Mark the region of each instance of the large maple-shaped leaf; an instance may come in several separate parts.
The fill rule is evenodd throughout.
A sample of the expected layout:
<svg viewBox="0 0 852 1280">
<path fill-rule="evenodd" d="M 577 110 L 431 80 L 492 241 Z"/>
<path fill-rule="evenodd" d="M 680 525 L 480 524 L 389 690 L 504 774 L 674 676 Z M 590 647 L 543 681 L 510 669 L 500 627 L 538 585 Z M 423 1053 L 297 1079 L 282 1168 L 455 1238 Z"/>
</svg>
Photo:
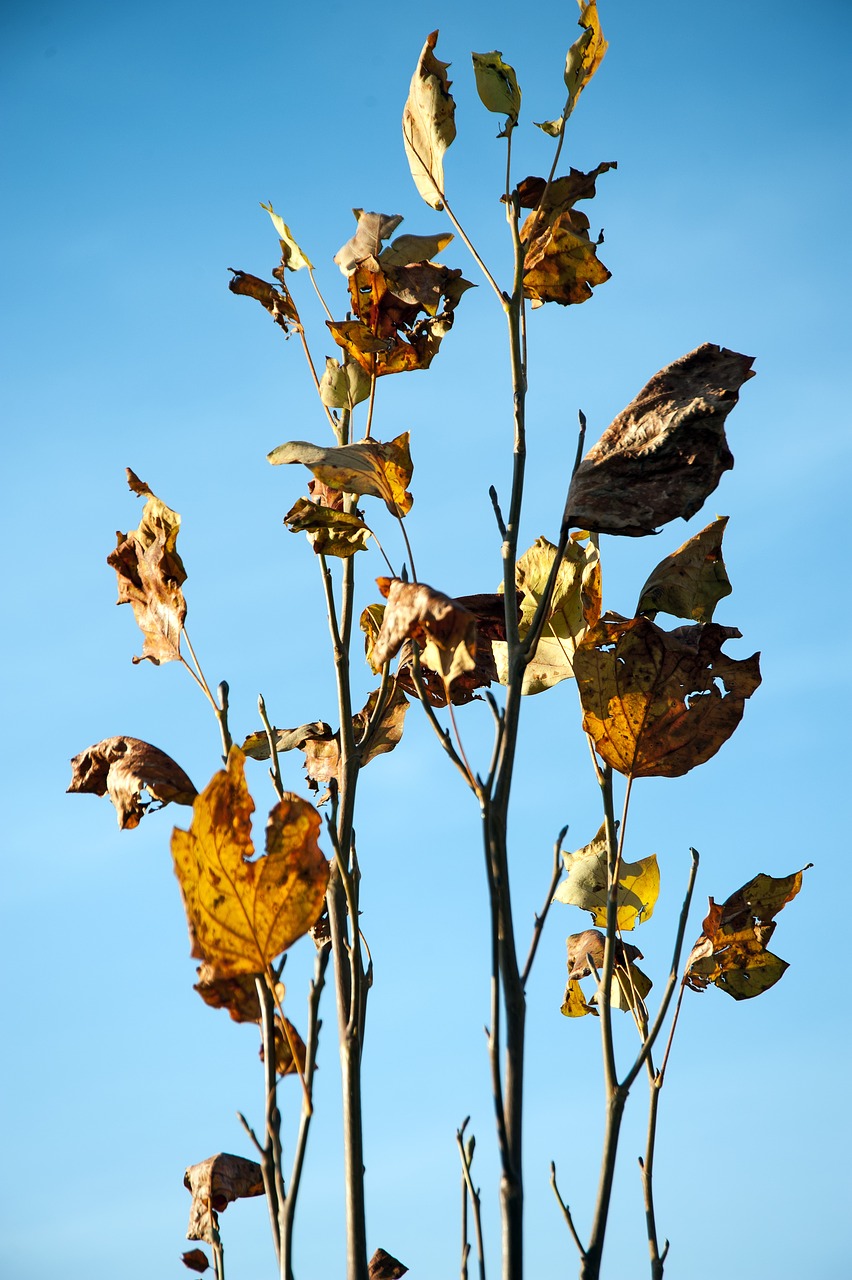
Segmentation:
<svg viewBox="0 0 852 1280">
<path fill-rule="evenodd" d="M 266 827 L 266 854 L 252 861 L 251 816 L 254 806 L 245 781 L 243 751 L 232 746 L 226 769 L 217 773 L 195 802 L 190 830 L 175 829 L 172 838 L 172 854 L 185 905 L 192 944 L 192 955 L 209 963 L 213 976 L 226 977 L 265 972 L 272 960 L 310 929 L 320 915 L 330 869 L 317 844 L 321 818 L 313 806 L 293 794 L 286 794 L 271 811 Z"/>
<path fill-rule="evenodd" d="M 180 523 L 180 515 L 168 507 L 127 467 L 128 484 L 133 492 L 146 498 L 139 527 L 126 533 L 117 533 L 117 547 L 106 559 L 116 572 L 118 581 L 118 604 L 130 603 L 144 639 L 142 655 L 132 657 L 135 664 L 147 658 L 155 664 L 181 659 L 180 642 L 187 609 L 181 588 L 187 575 L 176 546 Z"/>
<path fill-rule="evenodd" d="M 214 1243 L 218 1238 L 217 1215 L 222 1212 L 235 1200 L 264 1194 L 264 1184 L 261 1166 L 255 1162 L 235 1155 L 221 1153 L 186 1169 L 183 1183 L 193 1195 L 187 1239 Z"/>
<path fill-rule="evenodd" d="M 401 516 L 409 512 L 414 500 L 407 490 L 413 471 L 408 442 L 410 433 L 405 432 L 387 444 L 371 439 L 349 445 L 322 447 L 303 441 L 292 441 L 281 445 L 268 454 L 268 461 L 273 465 L 302 463 L 307 466 L 318 480 L 329 486 L 361 496 L 370 495 L 383 499 L 392 515 Z"/>
<path fill-rule="evenodd" d="M 722 474 L 734 465 L 724 431 L 727 415 L 736 404 L 740 388 L 752 375 L 753 358 L 710 344 L 703 344 L 657 373 L 623 412 L 618 415 L 580 464 L 570 484 L 566 509 L 568 521 L 577 528 L 636 537 L 656 532 L 657 527 L 679 516 L 687 520 L 696 513 L 718 484 Z"/>
<path fill-rule="evenodd" d="M 716 604 L 732 591 L 722 556 L 722 540 L 728 517 L 719 517 L 684 543 L 656 566 L 641 590 L 636 612 L 653 617 L 660 611 L 697 622 L 711 622 Z"/>
<path fill-rule="evenodd" d="M 694 990 L 701 991 L 712 983 L 738 1000 L 749 999 L 760 994 L 778 981 L 788 967 L 787 963 L 766 949 L 775 928 L 775 916 L 799 893 L 805 868 L 789 876 L 778 878 L 760 873 L 721 904 L 709 898 L 709 912 L 703 923 L 702 932 L 686 963 L 683 980 Z"/>
<path fill-rule="evenodd" d="M 567 876 L 557 887 L 553 900 L 578 907 L 592 913 L 594 925 L 605 926 L 607 914 L 608 854 L 605 826 L 603 824 L 591 842 L 573 853 L 562 853 Z M 633 862 L 620 861 L 619 865 L 617 899 L 617 926 L 619 930 L 630 930 L 651 917 L 660 889 L 660 878 L 656 855 Z"/>
<path fill-rule="evenodd" d="M 455 103 L 449 91 L 451 84 L 446 75 L 448 64 L 439 60 L 434 52 L 438 37 L 437 29 L 427 37 L 412 79 L 402 118 L 403 139 L 411 174 L 419 193 L 426 203 L 436 210 L 443 209 L 444 176 L 443 171 L 443 157 L 456 135 L 454 116 Z"/>
<path fill-rule="evenodd" d="M 71 793 L 91 793 L 101 796 L 108 793 L 117 813 L 120 829 L 134 829 L 149 809 L 162 807 L 171 802 L 192 805 L 197 794 L 196 788 L 181 767 L 166 753 L 146 742 L 125 736 L 116 736 L 95 744 L 72 758 L 72 780 L 67 790 Z M 143 792 L 151 798 L 148 803 L 143 798 Z"/>
<path fill-rule="evenodd" d="M 739 637 L 740 632 L 711 623 L 666 632 L 646 618 L 604 620 L 578 647 L 574 656 L 574 670 L 584 712 L 583 726 L 603 760 L 625 776 L 680 776 L 713 756 L 739 725 L 745 702 L 760 684 L 759 655 L 737 661 L 720 652 L 725 639 Z"/>
</svg>

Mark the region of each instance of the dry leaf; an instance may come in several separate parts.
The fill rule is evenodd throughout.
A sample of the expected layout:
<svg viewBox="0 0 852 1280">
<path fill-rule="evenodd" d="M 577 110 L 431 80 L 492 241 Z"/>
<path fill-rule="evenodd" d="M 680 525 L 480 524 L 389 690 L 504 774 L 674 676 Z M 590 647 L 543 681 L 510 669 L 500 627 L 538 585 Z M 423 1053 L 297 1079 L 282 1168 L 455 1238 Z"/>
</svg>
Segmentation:
<svg viewBox="0 0 852 1280">
<path fill-rule="evenodd" d="M 582 461 L 571 482 L 567 502 L 567 518 L 575 528 L 637 537 L 656 532 L 656 527 L 678 517 L 691 518 L 717 486 L 722 473 L 734 465 L 724 432 L 725 418 L 737 402 L 740 388 L 752 375 L 753 358 L 706 343 L 661 370 L 614 421 Z"/>
<path fill-rule="evenodd" d="M 305 268 L 312 270 L 313 265 L 296 242 L 288 226 L 274 210 L 271 201 L 268 205 L 260 202 L 263 209 L 269 214 L 278 235 L 282 251 L 282 263 L 288 270 L 295 271 Z"/>
<path fill-rule="evenodd" d="M 563 305 L 583 303 L 591 296 L 593 287 L 606 281 L 611 274 L 596 257 L 596 244 L 589 236 L 589 218 L 574 208 L 575 202 L 595 197 L 597 176 L 618 166 L 613 162 L 603 162 L 588 174 L 572 168 L 569 174 L 548 184 L 543 178 L 526 178 L 518 187 L 520 206 L 534 209 L 520 228 L 521 243 L 525 246 L 524 273 L 524 294 L 533 300 L 533 307 L 552 300 Z"/>
<path fill-rule="evenodd" d="M 408 444 L 409 433 L 405 432 L 386 445 L 372 439 L 345 446 L 321 447 L 302 441 L 293 441 L 280 445 L 266 456 L 272 465 L 301 463 L 307 466 L 318 480 L 332 487 L 361 496 L 370 495 L 383 499 L 392 515 L 406 515 L 414 501 L 406 487 L 410 482 L 413 470 Z"/>
<path fill-rule="evenodd" d="M 238 1156 L 221 1153 L 186 1169 L 183 1182 L 192 1195 L 192 1201 L 187 1239 L 203 1241 L 212 1244 L 218 1240 L 217 1215 L 222 1212 L 235 1200 L 265 1194 L 261 1166 L 255 1162 Z"/>
<path fill-rule="evenodd" d="M 737 630 L 710 623 L 665 632 L 646 618 L 612 621 L 605 617 L 574 653 L 574 671 L 584 712 L 583 726 L 603 760 L 624 775 L 678 777 L 712 757 L 732 734 L 742 718 L 745 702 L 760 684 L 759 655 L 737 661 L 720 652 L 724 641 L 741 636 Z"/>
<path fill-rule="evenodd" d="M 292 729 L 273 729 L 276 751 L 280 753 L 295 749 L 301 748 L 309 738 L 329 736 L 331 732 L 330 726 L 324 722 L 312 722 Z M 256 760 L 268 760 L 271 755 L 268 736 L 265 730 L 259 730 L 249 735 L 242 744 L 242 752 Z"/>
<path fill-rule="evenodd" d="M 584 29 L 583 35 L 571 46 L 566 57 L 564 79 L 569 95 L 569 101 L 564 115 L 566 119 L 571 114 L 582 91 L 592 78 L 606 53 L 608 45 L 602 34 L 597 9 L 596 0 L 578 0 L 581 12 L 578 22 Z"/>
<path fill-rule="evenodd" d="M 199 1249 L 196 1249 L 182 1253 L 182 1262 L 188 1269 L 201 1274 L 211 1266 L 203 1250 Z"/>
<path fill-rule="evenodd" d="M 591 843 L 572 853 L 562 852 L 567 877 L 557 887 L 553 900 L 578 907 L 592 913 L 594 925 L 606 927 L 607 907 L 608 855 L 605 827 L 603 823 Z M 617 925 L 619 930 L 630 930 L 651 917 L 660 889 L 660 878 L 656 854 L 635 862 L 621 861 L 619 865 L 617 901 Z"/>
<path fill-rule="evenodd" d="M 116 810 L 120 829 L 134 829 L 149 809 L 160 808 L 171 802 L 192 806 L 197 792 L 191 780 L 170 756 L 147 742 L 118 735 L 95 744 L 72 759 L 72 778 L 68 793 L 91 793 L 101 796 L 107 793 Z M 142 792 L 147 792 L 152 800 L 143 802 Z"/>
<path fill-rule="evenodd" d="M 193 988 L 210 1008 L 227 1008 L 233 1021 L 240 1023 L 258 1023 L 261 1018 L 261 1010 L 255 982 L 255 974 L 241 974 L 231 978 L 216 977 L 214 968 L 205 962 L 197 967 L 198 981 Z"/>
<path fill-rule="evenodd" d="M 642 588 L 636 612 L 645 614 L 653 620 L 659 611 L 698 622 L 710 622 L 718 600 L 730 594 L 732 590 L 722 556 L 722 539 L 729 517 L 720 517 L 689 539 L 655 568 Z"/>
<path fill-rule="evenodd" d="M 398 680 L 390 677 L 381 714 L 370 730 L 370 723 L 377 705 L 380 689 L 370 693 L 364 708 L 352 717 L 355 744 L 359 765 L 362 769 L 379 755 L 392 751 L 402 738 L 405 714 L 409 705 Z M 308 735 L 299 746 L 304 751 L 306 773 L 312 789 L 316 790 L 319 783 L 327 783 L 337 779 L 340 760 L 340 735 L 323 726 L 324 732 Z"/>
<path fill-rule="evenodd" d="M 290 324 L 300 325 L 299 315 L 289 291 L 283 282 L 277 287 L 255 276 L 231 268 L 232 278 L 229 282 L 229 290 L 235 294 L 254 298 L 266 309 L 276 323 L 288 334 Z"/>
<path fill-rule="evenodd" d="M 419 193 L 426 203 L 436 210 L 443 209 L 444 176 L 443 171 L 443 155 L 456 136 L 454 117 L 455 103 L 449 91 L 451 83 L 445 74 L 449 63 L 442 62 L 433 54 L 439 35 L 437 29 L 428 36 L 411 82 L 402 120 L 404 145 L 412 176 Z"/>
<path fill-rule="evenodd" d="M 187 609 L 181 588 L 187 576 L 176 546 L 181 517 L 159 500 L 131 469 L 127 468 L 128 484 L 132 491 L 146 499 L 138 529 L 125 533 L 117 533 L 117 547 L 106 560 L 116 570 L 118 581 L 118 604 L 130 603 L 139 626 L 145 638 L 142 655 L 132 659 L 135 664 L 147 658 L 155 664 L 180 659 L 180 640 Z"/>
<path fill-rule="evenodd" d="M 217 773 L 195 802 L 190 830 L 174 829 L 171 848 L 189 925 L 193 956 L 208 962 L 216 978 L 265 972 L 272 960 L 311 928 L 321 912 L 330 869 L 316 842 L 322 820 L 313 806 L 293 794 L 286 794 L 270 812 L 266 830 L 266 854 L 252 861 L 251 816 L 255 807 L 244 780 L 244 755 L 236 745 L 229 754 L 227 769 Z"/>
<path fill-rule="evenodd" d="M 367 549 L 367 541 L 372 533 L 364 522 L 355 515 L 332 509 L 300 498 L 283 519 L 290 532 L 305 532 L 316 554 L 347 558 L 359 551 Z"/>
<path fill-rule="evenodd" d="M 476 640 L 476 619 L 471 612 L 450 598 L 422 583 L 407 583 L 398 579 L 378 578 L 377 582 L 382 593 L 388 600 L 371 658 L 381 667 L 397 654 L 406 639 L 414 640 L 422 650 L 424 663 L 440 676 L 447 689 L 456 677 L 475 668 Z"/>
<path fill-rule="evenodd" d="M 472 58 L 478 95 L 486 109 L 494 113 L 506 115 L 513 124 L 517 124 L 521 103 L 521 93 L 514 69 L 502 60 L 502 52 L 495 51 L 485 54 L 472 53 Z"/>
<path fill-rule="evenodd" d="M 301 1037 L 291 1022 L 276 1013 L 274 1019 L 275 1065 L 277 1075 L 282 1076 L 298 1074 L 303 1077 L 306 1069 L 307 1049 Z M 264 1058 L 263 1048 L 261 1044 L 260 1057 Z M 286 1034 L 283 1028 L 285 1023 L 287 1029 Z M 296 1058 L 292 1055 L 295 1048 Z"/>
<path fill-rule="evenodd" d="M 370 1260 L 368 1266 L 368 1280 L 398 1280 L 408 1272 L 408 1268 L 383 1249 L 378 1248 Z"/>
<path fill-rule="evenodd" d="M 571 936 L 567 939 L 568 980 L 561 1011 L 565 1016 L 574 1017 L 591 1013 L 597 1015 L 597 991 L 587 1002 L 579 982 L 592 974 L 593 968 L 600 974 L 604 961 L 605 937 L 599 930 L 591 929 Z M 610 989 L 610 1007 L 623 1011 L 642 1008 L 644 999 L 652 987 L 651 981 L 634 962 L 642 957 L 642 953 L 633 945 L 616 938 L 613 977 Z"/>
<path fill-rule="evenodd" d="M 712 983 L 738 1000 L 748 999 L 760 994 L 780 979 L 789 965 L 765 949 L 775 929 L 774 918 L 800 890 L 804 870 L 782 878 L 759 874 L 719 905 L 709 898 L 709 912 L 703 923 L 703 930 L 686 963 L 683 979 L 692 990 L 701 991 Z"/>
</svg>

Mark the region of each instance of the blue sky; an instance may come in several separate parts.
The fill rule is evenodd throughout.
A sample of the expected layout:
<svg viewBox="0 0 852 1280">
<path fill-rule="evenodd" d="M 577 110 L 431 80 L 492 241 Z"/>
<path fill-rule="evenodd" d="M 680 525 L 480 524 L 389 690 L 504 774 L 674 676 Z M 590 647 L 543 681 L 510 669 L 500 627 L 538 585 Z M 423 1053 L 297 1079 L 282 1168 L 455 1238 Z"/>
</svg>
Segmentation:
<svg viewBox="0 0 852 1280">
<path fill-rule="evenodd" d="M 3 1055 L 0 1270 L 12 1280 L 178 1274 L 189 1205 L 183 1168 L 221 1150 L 251 1155 L 234 1112 L 259 1120 L 262 1088 L 254 1033 L 200 1002 L 167 843 L 189 814 L 173 807 L 120 834 L 108 802 L 67 795 L 70 756 L 103 737 L 127 733 L 169 750 L 201 788 L 219 764 L 215 721 L 177 666 L 130 665 L 141 640 L 104 558 L 141 510 L 123 479 L 128 464 L 181 515 L 189 632 L 210 681 L 230 680 L 235 737 L 255 729 L 258 691 L 280 725 L 335 718 L 319 578 L 312 554 L 280 521 L 305 486 L 296 468 L 269 468 L 264 455 L 283 440 L 326 438 L 301 354 L 252 302 L 227 293 L 229 266 L 268 277 L 278 244 L 258 201 L 271 199 L 315 263 L 324 292 L 344 309 L 344 281 L 331 257 L 353 231 L 352 207 L 404 214 L 403 231 L 432 235 L 447 225 L 416 196 L 403 153 L 398 120 L 422 41 L 435 26 L 454 80 L 459 136 L 445 163 L 452 203 L 494 272 L 506 280 L 509 249 L 499 198 L 505 145 L 475 95 L 469 51 L 503 50 L 524 92 L 515 177 L 547 171 L 551 144 L 530 124 L 560 111 L 564 52 L 578 33 L 573 5 L 541 6 L 527 16 L 501 1 L 363 12 L 350 5 L 47 3 L 31 0 L 6 6 L 2 23 L 4 309 L 2 314 L 6 424 L 3 922 L 7 1047 Z M 737 1004 L 714 990 L 686 1004 L 662 1101 L 657 1176 L 659 1230 L 672 1239 L 667 1278 L 838 1279 L 849 1274 L 849 996 L 844 884 L 850 712 L 848 663 L 849 5 L 829 0 L 817 12 L 780 0 L 730 6 L 600 0 L 609 53 L 572 119 L 565 160 L 583 170 L 617 159 L 587 210 L 613 276 L 584 307 L 544 308 L 531 317 L 530 473 L 523 543 L 556 533 L 582 407 L 592 442 L 657 369 L 706 340 L 755 356 L 755 372 L 727 426 L 736 466 L 689 525 L 668 525 L 656 540 L 603 539 L 605 604 L 628 614 L 650 568 L 717 513 L 730 515 L 725 555 L 734 589 L 715 616 L 743 631 L 733 656 L 762 651 L 763 682 L 735 736 L 711 762 L 684 779 L 636 785 L 628 856 L 658 852 L 664 880 L 659 908 L 637 938 L 652 976 L 664 976 L 692 844 L 703 856 L 688 937 L 697 936 L 707 895 L 722 899 L 759 871 L 782 876 L 812 861 L 801 896 L 780 916 L 773 947 L 792 967 L 761 1000 Z M 488 1016 L 485 896 L 475 811 L 413 707 L 401 748 L 365 771 L 358 820 L 365 931 L 376 963 L 365 1058 L 369 1236 L 424 1277 L 458 1273 L 456 1126 L 470 1113 L 489 1236 L 497 1237 L 496 1178 L 483 1025 Z M 420 577 L 452 595 L 496 588 L 500 548 L 486 489 L 508 490 L 511 434 L 503 318 L 484 286 L 467 295 L 433 369 L 382 384 L 374 430 L 381 439 L 412 431 L 415 505 L 408 522 Z M 567 934 L 585 927 L 581 913 L 554 906 L 530 984 L 527 1152 L 529 1274 L 571 1274 L 576 1259 L 546 1182 L 551 1158 L 582 1229 L 588 1222 L 595 1188 L 602 1099 L 597 1025 L 560 1017 Z M 600 820 L 573 689 L 563 684 L 526 708 L 512 822 L 515 896 L 521 937 L 542 903 L 556 831 L 570 822 L 569 848 L 587 842 Z M 342 1224 L 334 1015 L 329 991 L 297 1256 L 299 1278 L 342 1273 Z M 607 1276 L 642 1275 L 646 1262 L 636 1157 L 644 1144 L 645 1097 L 639 1082 L 623 1141 Z M 236 1204 L 222 1219 L 230 1276 L 270 1275 L 274 1266 L 262 1203 Z M 319 356 L 333 354 L 307 280 L 292 281 Z M 308 943 L 295 948 L 285 976 L 297 1026 L 310 959 Z M 477 706 L 462 713 L 466 747 L 485 764 L 488 714 Z M 374 552 L 359 567 L 365 604 L 382 566 Z M 457 239 L 441 256 L 478 279 Z M 251 778 L 260 810 L 272 801 L 260 766 Z M 295 1117 L 298 1088 L 281 1088 Z M 304 789 L 295 760 L 287 784 Z"/>
</svg>

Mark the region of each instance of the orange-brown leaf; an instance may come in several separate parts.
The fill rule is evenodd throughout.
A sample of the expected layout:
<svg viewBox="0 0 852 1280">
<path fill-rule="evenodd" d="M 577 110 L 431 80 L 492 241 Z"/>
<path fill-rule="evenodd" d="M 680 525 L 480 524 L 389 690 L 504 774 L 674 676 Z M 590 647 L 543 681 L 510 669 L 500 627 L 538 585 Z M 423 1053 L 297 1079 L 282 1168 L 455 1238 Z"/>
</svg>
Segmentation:
<svg viewBox="0 0 852 1280">
<path fill-rule="evenodd" d="M 383 665 L 397 654 L 405 640 L 412 640 L 422 648 L 424 662 L 440 675 L 447 689 L 457 676 L 475 667 L 476 641 L 476 619 L 472 612 L 445 595 L 422 583 L 407 583 L 398 579 L 380 578 L 376 582 L 388 601 L 383 617 L 381 628 L 373 649 L 372 658 L 376 664 Z"/>
<path fill-rule="evenodd" d="M 277 287 L 259 278 L 244 272 L 231 269 L 233 273 L 232 278 L 229 282 L 229 290 L 235 294 L 252 297 L 261 303 L 278 325 L 289 335 L 289 324 L 299 325 L 299 315 L 289 291 L 283 281 Z"/>
<path fill-rule="evenodd" d="M 231 978 L 217 977 L 214 968 L 205 962 L 197 968 L 198 981 L 193 988 L 208 1006 L 214 1008 L 226 1008 L 234 1021 L 240 1023 L 259 1023 L 261 1019 L 261 1011 L 255 976 L 250 974 L 240 974 Z M 279 982 L 275 991 L 280 1001 L 284 998 L 284 988 Z"/>
<path fill-rule="evenodd" d="M 725 639 L 739 637 L 740 632 L 711 623 L 665 632 L 645 617 L 628 620 L 603 620 L 574 654 L 574 670 L 584 712 L 583 728 L 592 738 L 597 752 L 606 763 L 627 776 L 680 776 L 713 756 L 739 725 L 745 702 L 760 684 L 759 654 L 738 662 L 720 651 Z"/>
<path fill-rule="evenodd" d="M 368 1280 L 400 1280 L 408 1271 L 407 1267 L 383 1249 L 379 1248 L 375 1252 L 368 1263 Z"/>
<path fill-rule="evenodd" d="M 95 744 L 72 759 L 72 781 L 67 790 L 71 793 L 91 793 L 101 796 L 108 793 L 117 813 L 120 829 L 136 828 L 147 811 L 162 807 L 171 802 L 192 805 L 197 794 L 194 785 L 177 763 L 163 751 L 141 740 L 118 735 Z M 143 801 L 143 792 L 147 792 L 151 800 Z"/>
<path fill-rule="evenodd" d="M 185 1267 L 199 1274 L 204 1272 L 209 1269 L 210 1263 L 202 1249 L 194 1249 L 183 1253 L 181 1259 Z"/>
<path fill-rule="evenodd" d="M 235 1200 L 265 1194 L 261 1166 L 255 1162 L 235 1155 L 221 1153 L 186 1169 L 183 1182 L 192 1195 L 192 1201 L 187 1239 L 214 1243 L 218 1233 L 217 1215 L 225 1210 Z"/>
<path fill-rule="evenodd" d="M 551 301 L 564 305 L 580 303 L 591 297 L 593 287 L 605 282 L 611 274 L 596 257 L 597 243 L 589 237 L 589 218 L 573 207 L 577 200 L 593 198 L 597 176 L 617 166 L 611 162 L 604 162 L 588 174 L 572 169 L 569 174 L 547 185 L 543 179 L 528 178 L 518 187 L 522 205 L 534 208 L 520 229 L 521 242 L 525 247 L 524 272 L 524 293 L 537 305 Z"/>
</svg>

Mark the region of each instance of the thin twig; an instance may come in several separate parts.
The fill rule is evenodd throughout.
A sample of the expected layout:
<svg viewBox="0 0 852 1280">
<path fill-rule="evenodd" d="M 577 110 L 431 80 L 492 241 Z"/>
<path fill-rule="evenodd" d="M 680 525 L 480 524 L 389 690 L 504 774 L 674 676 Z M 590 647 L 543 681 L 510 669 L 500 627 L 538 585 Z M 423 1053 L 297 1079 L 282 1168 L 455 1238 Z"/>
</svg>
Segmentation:
<svg viewBox="0 0 852 1280">
<path fill-rule="evenodd" d="M 493 484 L 488 490 L 495 516 L 496 521 L 502 538 L 506 538 L 507 532 L 505 523 L 500 506 L 497 492 Z"/>
<path fill-rule="evenodd" d="M 485 1280 L 486 1275 L 481 1215 L 481 1205 L 480 1192 L 473 1186 L 471 1166 L 476 1141 L 472 1135 L 466 1147 L 464 1141 L 464 1132 L 469 1120 L 468 1116 L 456 1134 L 456 1138 L 461 1160 L 464 1181 L 471 1204 L 476 1242 L 479 1274 L 480 1280 Z M 463 1256 L 462 1275 L 466 1277 L 466 1255 L 464 1248 L 466 1243 L 466 1229 L 463 1238 Z"/>
<path fill-rule="evenodd" d="M 413 555 L 408 537 L 403 518 L 398 511 L 395 516 L 400 526 L 408 557 L 408 561 L 411 572 L 411 578 L 413 582 L 417 582 L 417 575 Z"/>
<path fill-rule="evenodd" d="M 283 798 L 284 790 L 280 770 L 280 766 L 275 734 L 268 718 L 264 699 L 262 695 L 258 695 L 258 710 L 267 738 L 272 764 L 269 769 L 269 774 L 279 800 Z"/>
<path fill-rule="evenodd" d="M 364 434 L 364 439 L 369 440 L 371 435 L 371 431 L 374 409 L 377 380 L 376 365 L 376 357 L 374 353 L 371 357 L 371 378 L 368 402 L 367 419 Z"/>
<path fill-rule="evenodd" d="M 552 904 L 553 898 L 562 870 L 561 853 L 561 846 L 568 829 L 567 823 L 560 831 L 554 844 L 554 866 L 544 905 L 541 913 L 535 916 L 533 932 L 529 953 L 521 977 L 521 981 L 525 988 L 533 964 L 546 918 Z"/>
<path fill-rule="evenodd" d="M 551 1161 L 550 1168 L 550 1183 L 575 1244 L 580 1254 L 581 1258 L 585 1256 L 585 1250 L 580 1239 L 573 1222 L 569 1207 L 565 1201 L 563 1201 L 556 1182 L 556 1170 L 555 1163 Z"/>
</svg>

